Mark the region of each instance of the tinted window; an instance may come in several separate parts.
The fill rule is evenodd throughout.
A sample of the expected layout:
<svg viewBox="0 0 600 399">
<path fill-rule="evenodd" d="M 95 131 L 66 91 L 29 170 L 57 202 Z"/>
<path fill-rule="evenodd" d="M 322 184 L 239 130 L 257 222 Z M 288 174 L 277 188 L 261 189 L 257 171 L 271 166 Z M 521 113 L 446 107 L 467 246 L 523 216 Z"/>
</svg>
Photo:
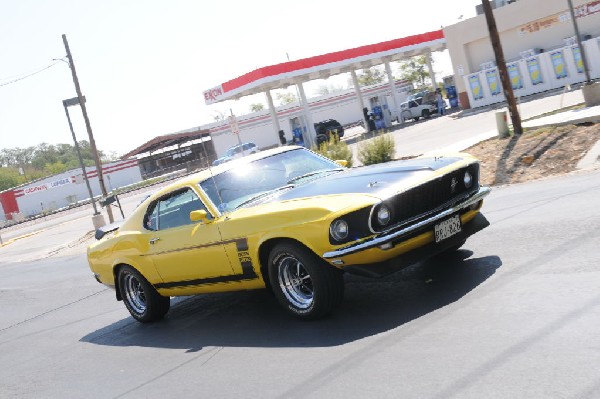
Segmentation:
<svg viewBox="0 0 600 399">
<path fill-rule="evenodd" d="M 207 209 L 194 192 L 189 187 L 175 192 L 163 197 L 150 206 L 146 215 L 144 222 L 144 228 L 151 230 L 162 230 L 195 223 L 190 220 L 190 212 L 196 210 L 204 210 L 208 213 Z"/>
</svg>

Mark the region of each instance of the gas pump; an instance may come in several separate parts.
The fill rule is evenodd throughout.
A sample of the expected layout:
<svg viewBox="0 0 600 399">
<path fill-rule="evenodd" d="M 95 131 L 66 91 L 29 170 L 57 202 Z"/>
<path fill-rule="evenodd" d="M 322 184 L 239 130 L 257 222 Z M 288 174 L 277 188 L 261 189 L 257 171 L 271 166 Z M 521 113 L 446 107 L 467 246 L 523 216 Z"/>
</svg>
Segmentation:
<svg viewBox="0 0 600 399">
<path fill-rule="evenodd" d="M 445 88 L 447 95 L 448 101 L 449 99 L 450 108 L 453 108 L 458 107 L 458 97 L 456 91 L 456 87 L 454 86 L 446 86 Z"/>
<path fill-rule="evenodd" d="M 449 102 L 450 108 L 454 108 L 459 106 L 457 93 L 453 75 L 443 77 L 443 82 L 444 86 L 447 96 Z"/>
<path fill-rule="evenodd" d="M 303 134 L 305 129 L 302 125 L 299 117 L 294 117 L 289 120 L 290 124 L 290 128 L 292 132 L 292 140 L 295 145 L 305 146 L 304 136 Z"/>
<path fill-rule="evenodd" d="M 371 110 L 374 116 L 375 127 L 377 130 L 386 128 L 390 123 L 389 117 L 389 113 L 387 108 L 387 104 L 384 98 L 381 103 L 385 103 L 385 109 L 380 103 L 380 98 L 377 96 L 370 98 Z M 387 123 L 385 122 L 387 118 Z"/>
</svg>

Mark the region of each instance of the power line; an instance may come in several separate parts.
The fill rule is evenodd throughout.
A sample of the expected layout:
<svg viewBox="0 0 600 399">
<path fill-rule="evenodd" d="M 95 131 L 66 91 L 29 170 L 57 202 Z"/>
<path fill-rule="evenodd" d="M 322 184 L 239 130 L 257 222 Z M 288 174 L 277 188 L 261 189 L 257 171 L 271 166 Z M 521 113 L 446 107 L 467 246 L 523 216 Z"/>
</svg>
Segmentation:
<svg viewBox="0 0 600 399">
<path fill-rule="evenodd" d="M 29 74 L 12 80 L 4 83 L 0 83 L 0 87 L 6 86 L 10 84 L 12 84 L 30 77 L 42 72 L 52 67 L 62 60 L 63 59 L 58 59 L 60 60 L 57 60 L 53 63 L 35 72 Z"/>
</svg>

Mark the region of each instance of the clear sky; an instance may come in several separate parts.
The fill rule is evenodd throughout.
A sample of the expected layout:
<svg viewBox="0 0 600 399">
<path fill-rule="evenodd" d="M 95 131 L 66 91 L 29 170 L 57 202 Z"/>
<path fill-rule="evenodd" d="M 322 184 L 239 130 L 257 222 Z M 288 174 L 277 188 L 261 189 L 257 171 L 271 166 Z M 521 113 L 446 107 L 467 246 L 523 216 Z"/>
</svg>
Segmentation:
<svg viewBox="0 0 600 399">
<path fill-rule="evenodd" d="M 293 60 L 403 37 L 438 29 L 475 15 L 476 0 L 391 1 L 359 2 L 348 0 L 293 1 L 242 0 L 219 1 L 191 0 L 100 0 L 0 0 L 0 148 L 27 147 L 43 143 L 72 143 L 62 101 L 76 96 L 68 65 L 62 62 L 22 80 L 10 82 L 48 67 L 66 55 L 61 35 L 66 33 L 83 93 L 86 97 L 89 117 L 98 148 L 106 152 L 124 153 L 159 135 L 171 133 L 212 122 L 216 114 L 232 111 L 239 114 L 249 113 L 249 102 L 266 102 L 263 95 L 255 98 L 205 106 L 202 94 L 204 90 L 258 68 L 287 61 L 286 52 Z M 88 139 L 79 106 L 70 109 L 78 139 Z M 451 73 L 447 52 L 434 55 L 436 74 L 440 77 Z M 307 88 L 308 97 L 315 94 Z"/>
</svg>

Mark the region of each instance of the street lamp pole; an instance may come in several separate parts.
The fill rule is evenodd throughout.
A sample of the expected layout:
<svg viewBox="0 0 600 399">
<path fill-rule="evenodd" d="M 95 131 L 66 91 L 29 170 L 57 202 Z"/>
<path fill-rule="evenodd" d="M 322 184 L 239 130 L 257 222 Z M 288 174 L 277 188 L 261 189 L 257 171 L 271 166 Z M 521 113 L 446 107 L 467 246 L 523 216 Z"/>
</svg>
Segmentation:
<svg viewBox="0 0 600 399">
<path fill-rule="evenodd" d="M 72 124 L 68 110 L 68 105 L 74 105 L 79 103 L 79 99 L 77 97 L 67 100 L 63 100 L 63 104 L 72 136 L 80 165 L 90 198 L 94 211 L 94 215 L 99 215 L 93 194 L 86 171 L 84 163 L 82 158 L 80 149 Z"/>
<path fill-rule="evenodd" d="M 86 106 L 82 95 L 73 60 L 65 33 L 61 36 L 66 50 L 70 68 L 78 99 L 83 115 L 86 126 L 86 128 L 89 138 L 91 150 L 94 157 L 100 186 L 103 197 L 107 198 L 108 194 L 103 179 L 102 166 L 98 154 L 90 123 L 87 112 Z M 111 206 L 107 203 L 106 208 L 110 223 L 114 222 Z"/>
</svg>

